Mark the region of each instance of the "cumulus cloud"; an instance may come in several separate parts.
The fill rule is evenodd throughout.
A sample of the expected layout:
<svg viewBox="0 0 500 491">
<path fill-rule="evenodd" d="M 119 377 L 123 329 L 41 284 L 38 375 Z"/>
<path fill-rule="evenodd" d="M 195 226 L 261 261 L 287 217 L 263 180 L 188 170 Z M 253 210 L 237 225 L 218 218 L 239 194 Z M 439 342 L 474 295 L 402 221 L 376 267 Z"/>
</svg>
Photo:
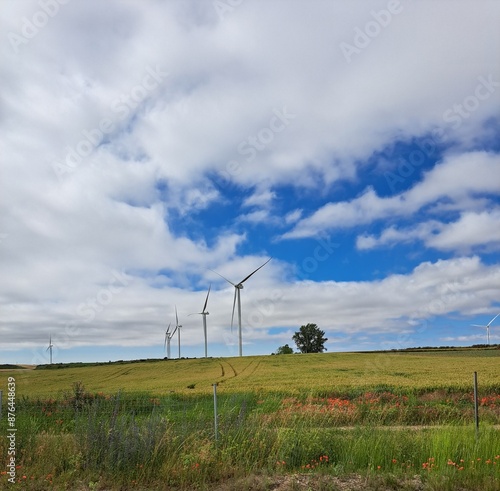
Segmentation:
<svg viewBox="0 0 500 491">
<path fill-rule="evenodd" d="M 449 200 L 448 209 L 463 210 L 465 206 L 469 207 L 477 195 L 497 194 L 498 188 L 498 179 L 500 179 L 500 155 L 479 151 L 456 155 L 451 155 L 424 175 L 423 179 L 409 190 L 395 196 L 379 197 L 372 188 L 368 188 L 362 195 L 350 201 L 328 203 L 309 216 L 299 221 L 292 230 L 282 235 L 284 239 L 307 237 L 338 228 L 348 228 L 366 224 L 389 217 L 407 217 L 427 206 L 438 205 L 441 199 Z M 436 212 L 440 209 L 435 207 Z"/>
<path fill-rule="evenodd" d="M 366 250 L 386 246 L 394 246 L 395 244 L 412 242 L 419 239 L 428 247 L 446 251 L 468 252 L 478 247 L 489 250 L 498 250 L 500 243 L 500 210 L 496 208 L 490 211 L 477 212 L 463 212 L 458 220 L 448 223 L 433 221 L 425 222 L 413 227 L 399 228 L 392 226 L 386 229 L 378 236 L 365 234 L 357 237 L 356 245 L 359 250 Z"/>
<path fill-rule="evenodd" d="M 255 234 L 256 225 L 271 226 L 289 240 L 393 220 L 379 234 L 360 235 L 356 244 L 363 250 L 415 239 L 438 251 L 498 251 L 498 209 L 491 204 L 498 196 L 499 154 L 481 150 L 481 144 L 495 134 L 500 100 L 498 54 L 492 47 L 498 39 L 499 2 L 455 2 L 452 12 L 444 2 L 407 3 L 368 45 L 347 61 L 341 48 L 373 19 L 373 12 L 388 8 L 386 0 L 365 3 L 320 2 L 313 9 L 308 2 L 243 2 L 221 18 L 212 2 L 96 1 L 60 3 L 55 15 L 47 15 L 38 1 L 6 2 L 0 16 L 6 37 L 0 48 L 0 116 L 2 177 L 0 240 L 1 300 L 6 309 L 0 327 L 5 347 L 31 346 L 53 329 L 63 332 L 74 323 L 81 329 L 70 340 L 75 345 L 153 345 L 175 303 L 185 312 L 197 311 L 213 267 L 229 277 L 243 277 L 274 251 L 289 259 L 275 260 L 263 269 L 244 293 L 247 307 L 269 306 L 248 336 L 262 344 L 269 326 L 290 329 L 302 317 L 314 314 L 324 327 L 338 333 L 345 329 L 396 333 L 403 319 L 425 306 L 446 282 L 468 270 L 469 281 L 442 310 L 468 314 L 489 311 L 499 268 L 492 259 L 462 258 L 447 262 L 426 263 L 405 277 L 389 274 L 382 281 L 327 281 L 319 274 L 306 281 L 289 277 L 302 254 L 318 262 L 317 250 Z M 365 174 L 368 159 L 389 144 L 424 136 L 436 128 L 444 131 L 449 148 L 444 159 L 399 194 L 383 197 Z M 223 343 L 233 298 L 222 282 L 213 290 L 213 338 Z M 337 194 L 344 183 L 364 183 L 356 195 Z M 198 344 L 196 326 L 185 326 L 186 344 Z M 477 93 L 482 76 L 490 86 Z"/>
</svg>

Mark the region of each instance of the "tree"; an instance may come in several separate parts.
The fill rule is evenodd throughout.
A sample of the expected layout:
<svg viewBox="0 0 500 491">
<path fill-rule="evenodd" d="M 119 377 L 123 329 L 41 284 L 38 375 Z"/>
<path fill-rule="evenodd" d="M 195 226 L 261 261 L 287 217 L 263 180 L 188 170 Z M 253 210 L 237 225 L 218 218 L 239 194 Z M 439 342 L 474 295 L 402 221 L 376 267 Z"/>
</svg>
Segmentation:
<svg viewBox="0 0 500 491">
<path fill-rule="evenodd" d="M 326 350 L 324 344 L 328 339 L 324 337 L 325 332 L 319 329 L 317 325 L 309 323 L 300 327 L 300 330 L 295 333 L 292 338 L 296 344 L 301 353 L 320 353 Z"/>
<path fill-rule="evenodd" d="M 294 353 L 292 348 L 287 344 L 283 345 L 285 346 L 281 346 L 277 349 L 276 353 L 277 355 L 284 354 L 292 354 Z"/>
</svg>

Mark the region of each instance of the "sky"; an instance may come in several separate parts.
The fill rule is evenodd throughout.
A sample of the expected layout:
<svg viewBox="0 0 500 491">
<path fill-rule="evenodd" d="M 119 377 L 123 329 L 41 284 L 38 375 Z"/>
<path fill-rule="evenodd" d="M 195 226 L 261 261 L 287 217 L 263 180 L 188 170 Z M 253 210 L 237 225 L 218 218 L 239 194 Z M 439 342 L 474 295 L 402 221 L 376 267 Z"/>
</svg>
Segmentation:
<svg viewBox="0 0 500 491">
<path fill-rule="evenodd" d="M 270 262 L 248 279 L 241 290 L 243 355 L 268 355 L 286 343 L 295 348 L 292 337 L 302 324 L 315 323 L 325 332 L 327 352 L 397 349 L 419 346 L 465 346 L 486 343 L 486 329 L 470 325 L 486 325 L 500 310 L 500 2 L 484 0 L 422 1 L 261 0 L 85 0 L 2 0 L 0 12 L 0 165 L 0 363 L 47 364 L 51 339 L 53 362 L 122 360 L 165 357 L 165 329 L 175 326 L 175 308 L 181 327 L 181 357 L 201 357 L 204 353 L 203 327 L 201 313 L 208 288 L 208 356 L 238 355 L 237 323 L 231 328 L 234 287 L 221 276 L 236 284 L 270 258 Z M 500 343 L 500 317 L 490 326 L 491 343 Z M 177 333 L 171 341 L 172 358 L 178 356 Z"/>
</svg>

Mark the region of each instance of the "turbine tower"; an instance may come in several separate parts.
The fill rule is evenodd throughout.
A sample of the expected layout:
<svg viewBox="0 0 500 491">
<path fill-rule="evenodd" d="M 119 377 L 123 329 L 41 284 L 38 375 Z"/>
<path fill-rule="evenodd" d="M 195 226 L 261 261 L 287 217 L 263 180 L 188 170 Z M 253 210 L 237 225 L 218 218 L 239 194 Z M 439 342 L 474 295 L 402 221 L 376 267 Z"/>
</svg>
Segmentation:
<svg viewBox="0 0 500 491">
<path fill-rule="evenodd" d="M 165 333 L 164 350 L 166 344 L 167 354 L 167 358 L 170 359 L 170 342 L 175 333 L 175 332 L 177 328 L 172 332 L 170 332 L 170 328 L 171 324 L 169 323 L 168 327 Z"/>
<path fill-rule="evenodd" d="M 268 260 L 251 273 L 238 283 L 236 284 L 232 282 L 217 272 L 212 270 L 214 272 L 220 276 L 229 283 L 234 286 L 235 290 L 232 313 L 231 326 L 231 330 L 233 326 L 235 306 L 237 301 L 238 307 L 238 328 L 239 356 L 242 356 L 242 338 L 241 307 L 240 290 L 243 289 L 243 283 L 246 281 L 254 274 L 268 263 L 272 258 L 269 258 Z"/>
<path fill-rule="evenodd" d="M 49 335 L 49 343 L 48 347 L 46 351 L 49 351 L 50 359 L 50 364 L 52 364 L 52 351 L 53 345 L 51 339 L 51 335 Z"/>
<path fill-rule="evenodd" d="M 490 327 L 491 325 L 500 314 L 499 312 L 493 319 L 491 319 L 489 323 L 485 325 L 477 325 L 473 324 L 472 326 L 476 327 L 485 328 L 487 331 L 487 343 L 489 346 L 490 342 Z"/>
<path fill-rule="evenodd" d="M 202 315 L 203 319 L 204 340 L 205 346 L 205 358 L 207 358 L 207 329 L 206 316 L 210 314 L 207 310 L 206 312 L 207 304 L 211 288 L 210 284 L 207 294 L 204 306 L 203 307 L 202 312 L 196 314 Z M 194 314 L 188 314 L 191 315 L 196 315 Z"/>
<path fill-rule="evenodd" d="M 175 305 L 176 323 L 176 329 L 178 333 L 178 356 L 179 360 L 181 357 L 181 353 L 180 334 L 181 330 L 179 329 L 183 326 L 181 325 L 179 325 L 178 316 L 176 307 Z"/>
</svg>

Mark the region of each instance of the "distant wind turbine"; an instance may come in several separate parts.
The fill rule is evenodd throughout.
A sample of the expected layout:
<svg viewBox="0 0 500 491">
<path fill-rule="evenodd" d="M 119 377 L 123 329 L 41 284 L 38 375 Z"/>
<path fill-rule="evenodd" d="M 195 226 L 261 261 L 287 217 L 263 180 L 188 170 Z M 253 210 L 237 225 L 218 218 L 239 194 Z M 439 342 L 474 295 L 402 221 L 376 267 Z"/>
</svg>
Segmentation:
<svg viewBox="0 0 500 491">
<path fill-rule="evenodd" d="M 491 325 L 500 314 L 499 312 L 488 324 L 484 325 L 477 325 L 473 324 L 472 326 L 476 327 L 485 328 L 487 331 L 487 340 L 488 346 L 490 343 L 490 327 Z"/>
<path fill-rule="evenodd" d="M 175 332 L 177 328 L 172 332 L 170 332 L 170 330 L 171 324 L 169 323 L 168 327 L 165 333 L 164 350 L 166 345 L 167 353 L 167 358 L 170 359 L 170 342 L 175 333 Z"/>
<path fill-rule="evenodd" d="M 207 329 L 206 316 L 210 314 L 207 310 L 206 312 L 207 304 L 211 288 L 210 284 L 207 294 L 205 302 L 203 307 L 202 312 L 196 313 L 202 315 L 203 319 L 204 340 L 205 344 L 205 358 L 207 358 Z M 196 315 L 194 314 L 188 314 L 191 315 Z"/>
<path fill-rule="evenodd" d="M 220 274 L 213 270 L 212 271 L 220 276 L 229 283 L 234 286 L 235 290 L 232 313 L 231 326 L 231 330 L 233 326 L 235 306 L 237 301 L 238 307 L 238 325 L 239 329 L 238 333 L 239 345 L 239 356 L 242 356 L 242 334 L 241 311 L 241 307 L 240 290 L 243 289 L 243 283 L 246 281 L 254 274 L 268 263 L 272 258 L 269 258 L 265 263 L 260 266 L 255 270 L 238 283 L 236 284 L 232 282 Z"/>
<path fill-rule="evenodd" d="M 180 334 L 181 330 L 179 329 L 183 326 L 181 325 L 179 325 L 178 316 L 176 307 L 175 306 L 176 322 L 176 329 L 178 333 L 178 356 L 179 360 L 181 357 L 181 353 Z"/>
<path fill-rule="evenodd" d="M 52 364 L 52 353 L 53 345 L 51 339 L 51 334 L 49 337 L 49 345 L 46 351 L 49 351 L 50 357 L 50 364 Z"/>
</svg>

